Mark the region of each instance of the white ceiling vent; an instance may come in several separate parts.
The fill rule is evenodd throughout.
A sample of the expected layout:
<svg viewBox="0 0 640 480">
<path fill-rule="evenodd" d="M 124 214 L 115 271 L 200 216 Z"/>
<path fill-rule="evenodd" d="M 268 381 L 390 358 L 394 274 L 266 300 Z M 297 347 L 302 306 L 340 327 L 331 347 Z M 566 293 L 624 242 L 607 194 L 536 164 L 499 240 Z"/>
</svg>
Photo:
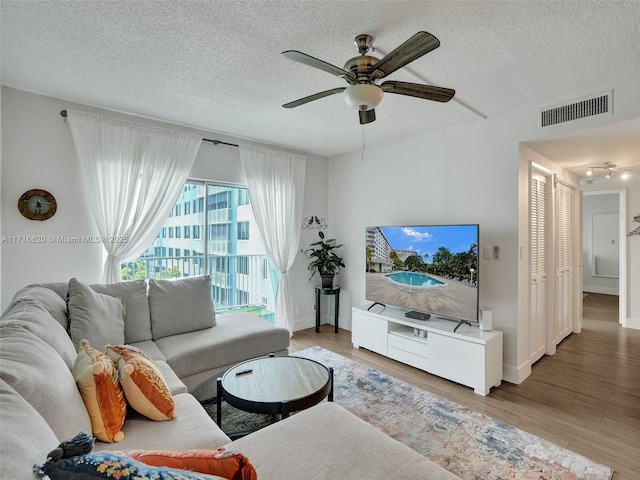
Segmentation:
<svg viewBox="0 0 640 480">
<path fill-rule="evenodd" d="M 545 108 L 540 110 L 540 127 L 547 127 L 579 119 L 603 115 L 608 115 L 612 113 L 612 91 L 608 91 L 603 93 L 573 101 L 569 103 L 565 103 Z"/>
</svg>

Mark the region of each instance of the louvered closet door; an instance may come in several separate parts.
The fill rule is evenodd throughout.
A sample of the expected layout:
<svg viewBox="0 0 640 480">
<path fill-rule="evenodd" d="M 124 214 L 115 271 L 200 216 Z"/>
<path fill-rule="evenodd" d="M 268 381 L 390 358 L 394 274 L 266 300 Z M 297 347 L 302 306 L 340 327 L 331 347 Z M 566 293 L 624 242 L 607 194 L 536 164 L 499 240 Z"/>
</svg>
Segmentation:
<svg viewBox="0 0 640 480">
<path fill-rule="evenodd" d="M 531 175 L 530 198 L 530 236 L 530 263 L 531 278 L 530 283 L 530 313 L 529 336 L 529 350 L 531 363 L 535 362 L 546 353 L 547 337 L 547 290 L 548 286 L 547 277 L 547 243 L 548 177 L 532 168 Z"/>
<path fill-rule="evenodd" d="M 555 270 L 556 278 L 555 307 L 553 340 L 556 345 L 572 332 L 575 305 L 573 300 L 572 289 L 575 274 L 574 259 L 575 236 L 574 225 L 575 189 L 557 182 L 556 189 L 555 214 Z"/>
</svg>

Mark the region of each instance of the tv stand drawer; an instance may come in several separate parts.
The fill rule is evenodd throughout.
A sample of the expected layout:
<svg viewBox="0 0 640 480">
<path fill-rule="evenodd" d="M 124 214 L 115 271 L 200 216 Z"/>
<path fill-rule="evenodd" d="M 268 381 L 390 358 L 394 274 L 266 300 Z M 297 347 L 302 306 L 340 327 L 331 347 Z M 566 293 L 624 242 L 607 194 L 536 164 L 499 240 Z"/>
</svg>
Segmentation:
<svg viewBox="0 0 640 480">
<path fill-rule="evenodd" d="M 428 371 L 428 358 L 405 350 L 400 349 L 395 347 L 389 346 L 388 349 L 388 357 L 406 364 L 417 368 L 423 370 Z"/>
</svg>

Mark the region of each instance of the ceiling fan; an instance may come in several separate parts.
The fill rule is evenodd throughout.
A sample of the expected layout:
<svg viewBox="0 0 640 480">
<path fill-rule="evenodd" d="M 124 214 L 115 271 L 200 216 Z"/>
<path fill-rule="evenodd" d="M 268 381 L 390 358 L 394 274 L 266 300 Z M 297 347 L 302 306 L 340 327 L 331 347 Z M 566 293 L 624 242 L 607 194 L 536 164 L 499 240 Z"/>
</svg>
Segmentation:
<svg viewBox="0 0 640 480">
<path fill-rule="evenodd" d="M 438 47 L 440 43 L 436 37 L 428 32 L 420 31 L 381 59 L 366 54 L 374 41 L 370 35 L 364 34 L 356 36 L 354 42 L 360 55 L 346 61 L 343 69 L 296 50 L 289 50 L 282 53 L 287 59 L 319 69 L 342 78 L 347 82 L 350 86 L 334 88 L 284 104 L 283 108 L 294 108 L 312 101 L 342 92 L 346 103 L 359 111 L 360 124 L 366 124 L 375 121 L 375 108 L 382 100 L 384 93 L 392 93 L 441 102 L 446 102 L 452 99 L 456 90 L 436 86 L 396 81 L 385 81 L 379 85 L 374 82 L 387 76 Z"/>
</svg>

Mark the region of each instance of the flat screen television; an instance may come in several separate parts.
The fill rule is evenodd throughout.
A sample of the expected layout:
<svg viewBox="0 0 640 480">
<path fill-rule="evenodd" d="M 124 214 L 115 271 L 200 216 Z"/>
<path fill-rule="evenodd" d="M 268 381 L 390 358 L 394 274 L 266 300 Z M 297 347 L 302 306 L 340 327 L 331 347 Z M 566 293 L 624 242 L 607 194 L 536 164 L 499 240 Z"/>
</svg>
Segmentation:
<svg viewBox="0 0 640 480">
<path fill-rule="evenodd" d="M 458 224 L 454 225 L 430 225 L 376 226 L 366 227 L 366 299 L 376 304 L 396 306 L 409 311 L 406 315 L 417 319 L 426 319 L 431 315 L 458 322 L 479 322 L 479 291 L 478 287 L 479 271 L 478 247 L 479 243 L 479 224 Z"/>
</svg>

